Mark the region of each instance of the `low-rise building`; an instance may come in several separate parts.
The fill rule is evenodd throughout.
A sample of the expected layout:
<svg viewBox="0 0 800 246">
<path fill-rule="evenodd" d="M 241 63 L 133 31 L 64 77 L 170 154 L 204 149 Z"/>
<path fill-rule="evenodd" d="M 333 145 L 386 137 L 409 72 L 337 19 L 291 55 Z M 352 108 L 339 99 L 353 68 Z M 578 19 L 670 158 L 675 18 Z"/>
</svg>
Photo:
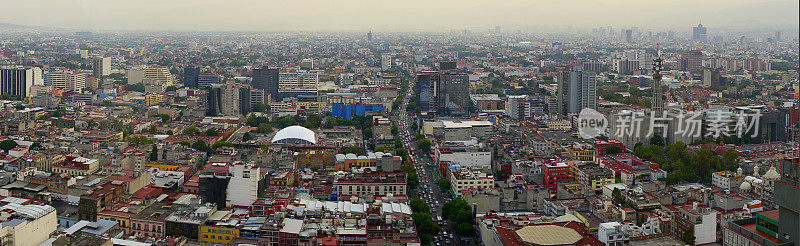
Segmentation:
<svg viewBox="0 0 800 246">
<path fill-rule="evenodd" d="M 360 174 L 352 174 L 336 179 L 334 183 L 335 188 L 338 199 L 341 200 L 346 197 L 356 196 L 360 198 L 364 198 L 367 202 L 372 202 L 376 196 L 380 197 L 388 194 L 399 195 L 407 195 L 406 175 L 403 173 L 362 173 Z"/>
<path fill-rule="evenodd" d="M 86 176 L 92 174 L 98 170 L 100 166 L 99 160 L 76 156 L 67 156 L 64 162 L 58 163 L 53 165 L 52 171 L 56 173 L 65 173 L 71 175 L 82 176 Z"/>
<path fill-rule="evenodd" d="M 2 226 L 0 226 L 0 245 L 36 246 L 48 240 L 51 234 L 57 231 L 57 213 L 54 207 L 47 205 L 42 205 L 38 202 L 21 198 L 7 197 L 0 201 L 0 211 L 0 222 L 2 222 Z"/>
<path fill-rule="evenodd" d="M 546 163 L 543 167 L 543 185 L 552 193 L 556 193 L 558 184 L 572 181 L 573 179 L 572 173 L 569 166 L 566 163 L 560 162 L 556 163 Z"/>
<path fill-rule="evenodd" d="M 468 168 L 461 166 L 456 165 L 448 167 L 447 173 L 449 182 L 450 182 L 452 192 L 458 196 L 464 191 L 472 189 L 490 189 L 495 188 L 494 177 L 482 171 Z"/>
</svg>

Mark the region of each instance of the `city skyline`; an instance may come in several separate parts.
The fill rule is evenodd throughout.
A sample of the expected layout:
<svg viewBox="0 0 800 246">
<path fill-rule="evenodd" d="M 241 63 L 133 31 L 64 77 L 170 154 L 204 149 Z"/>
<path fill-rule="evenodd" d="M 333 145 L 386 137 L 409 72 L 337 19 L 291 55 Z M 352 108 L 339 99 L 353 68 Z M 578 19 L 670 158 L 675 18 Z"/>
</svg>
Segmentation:
<svg viewBox="0 0 800 246">
<path fill-rule="evenodd" d="M 493 30 L 497 25 L 508 31 L 528 31 L 587 30 L 603 26 L 612 26 L 620 28 L 636 26 L 641 28 L 661 30 L 668 29 L 680 30 L 687 29 L 701 22 L 715 31 L 726 29 L 737 30 L 796 30 L 798 23 L 798 1 L 771 1 L 757 0 L 725 1 L 705 0 L 699 1 L 677 0 L 662 2 L 657 10 L 650 2 L 610 1 L 599 1 L 585 0 L 564 2 L 548 1 L 519 1 L 505 0 L 488 5 L 482 1 L 457 1 L 445 0 L 429 2 L 416 0 L 406 1 L 402 4 L 368 4 L 355 0 L 330 2 L 318 0 L 308 1 L 302 3 L 242 0 L 221 2 L 211 1 L 172 1 L 165 3 L 154 1 L 83 1 L 55 1 L 42 8 L 41 1 L 28 1 L 5 4 L 0 13 L 0 22 L 18 25 L 96 31 L 100 30 L 185 31 L 356 31 L 372 30 L 392 32 L 397 31 L 412 31 L 433 32 L 467 30 Z"/>
</svg>

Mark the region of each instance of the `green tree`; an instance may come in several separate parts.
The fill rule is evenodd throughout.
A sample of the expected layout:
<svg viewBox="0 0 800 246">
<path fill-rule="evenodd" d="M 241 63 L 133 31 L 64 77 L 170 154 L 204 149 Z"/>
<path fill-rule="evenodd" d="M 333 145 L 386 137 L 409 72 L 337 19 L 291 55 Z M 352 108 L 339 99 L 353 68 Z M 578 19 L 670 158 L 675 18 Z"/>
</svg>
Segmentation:
<svg viewBox="0 0 800 246">
<path fill-rule="evenodd" d="M 148 138 L 144 136 L 138 135 L 136 136 L 132 136 L 128 137 L 128 141 L 130 144 L 137 145 L 137 146 L 144 145 L 153 144 L 153 139 Z"/>
<path fill-rule="evenodd" d="M 460 235 L 466 236 L 471 235 L 474 233 L 475 229 L 474 225 L 466 223 L 462 223 L 457 226 L 457 233 Z"/>
<path fill-rule="evenodd" d="M 0 149 L 2 149 L 6 151 L 8 151 L 18 146 L 18 145 L 15 140 L 9 139 L 7 139 L 0 142 Z"/>
<path fill-rule="evenodd" d="M 429 206 L 421 199 L 417 198 L 413 198 L 410 202 L 409 204 L 411 208 L 412 212 L 416 212 L 429 213 Z"/>
<path fill-rule="evenodd" d="M 266 134 L 270 133 L 274 131 L 273 127 L 267 124 L 263 123 L 259 124 L 256 130 L 257 133 Z"/>
<path fill-rule="evenodd" d="M 408 153 L 406 149 L 401 147 L 402 148 L 399 148 L 395 149 L 395 154 L 398 156 L 402 156 L 400 157 L 406 158 L 406 157 Z"/>
<path fill-rule="evenodd" d="M 64 109 L 60 108 L 58 109 L 57 109 L 53 112 L 51 116 L 54 117 L 63 117 L 66 113 Z"/>
<path fill-rule="evenodd" d="M 205 131 L 205 135 L 208 136 L 218 136 L 219 134 L 219 132 L 217 130 L 213 129 L 209 129 Z"/>
<path fill-rule="evenodd" d="M 254 112 L 258 112 L 263 113 L 267 111 L 268 106 L 266 104 L 262 103 L 257 103 L 253 105 L 253 110 Z"/>
<path fill-rule="evenodd" d="M 233 147 L 235 146 L 231 143 L 226 141 L 216 141 L 211 147 L 212 150 L 215 149 L 222 147 Z"/>
<path fill-rule="evenodd" d="M 407 184 L 409 189 L 413 190 L 417 188 L 418 188 L 419 182 L 415 167 L 409 162 L 404 162 L 406 163 L 402 164 L 400 168 L 402 172 L 406 174 L 407 176 Z"/>
<path fill-rule="evenodd" d="M 654 134 L 654 135 L 650 140 L 650 145 L 664 146 L 664 140 L 660 135 L 656 134 Z"/>
<path fill-rule="evenodd" d="M 248 133 L 244 133 L 242 137 L 242 141 L 246 142 L 252 140 L 252 136 Z"/>
<path fill-rule="evenodd" d="M 397 135 L 399 132 L 399 128 L 398 130 L 397 126 L 392 126 L 391 128 L 391 132 L 393 135 Z"/>
<path fill-rule="evenodd" d="M 188 127 L 184 129 L 184 134 L 189 135 L 197 135 L 199 132 L 198 128 L 194 126 L 188 126 Z"/>
<path fill-rule="evenodd" d="M 154 134 L 158 133 L 158 131 L 156 125 L 151 124 L 148 130 L 149 133 Z"/>
<path fill-rule="evenodd" d="M 459 215 L 463 212 L 471 213 L 472 208 L 470 204 L 463 200 L 455 200 L 450 202 L 445 203 L 442 208 L 442 215 L 444 219 L 450 220 L 454 222 L 467 222 L 472 221 L 468 219 L 464 221 L 464 220 L 459 221 Z"/>
<path fill-rule="evenodd" d="M 419 236 L 421 245 L 431 245 L 433 241 L 433 237 L 431 235 L 427 234 L 420 234 Z"/>
<path fill-rule="evenodd" d="M 429 154 L 431 150 L 431 141 L 427 139 L 421 139 L 420 141 L 419 139 L 417 146 L 419 149 L 421 151 L 426 154 Z"/>
<path fill-rule="evenodd" d="M 137 84 L 127 84 L 123 87 L 126 91 L 145 92 L 145 87 L 143 84 L 139 83 Z"/>
<path fill-rule="evenodd" d="M 446 179 L 442 178 L 437 181 L 439 187 L 442 192 L 447 192 L 449 189 L 450 191 L 451 186 L 450 182 Z"/>
<path fill-rule="evenodd" d="M 191 149 L 192 148 L 199 151 L 210 151 L 210 149 L 205 142 L 201 140 L 197 140 L 196 142 L 191 145 Z"/>
<path fill-rule="evenodd" d="M 613 192 L 612 190 L 612 195 L 613 201 L 619 204 L 621 204 L 624 202 L 624 198 L 620 189 L 618 188 L 614 188 Z"/>
</svg>

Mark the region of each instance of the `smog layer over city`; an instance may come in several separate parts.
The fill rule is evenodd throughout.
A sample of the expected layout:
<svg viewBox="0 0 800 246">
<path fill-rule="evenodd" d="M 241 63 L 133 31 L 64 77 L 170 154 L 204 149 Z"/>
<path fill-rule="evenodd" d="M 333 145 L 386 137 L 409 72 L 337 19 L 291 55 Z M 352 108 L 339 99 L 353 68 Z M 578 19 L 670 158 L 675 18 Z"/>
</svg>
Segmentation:
<svg viewBox="0 0 800 246">
<path fill-rule="evenodd" d="M 651 245 L 800 246 L 800 38 L 800 1 L 794 0 L 495 0 L 330 1 L 218 0 L 0 0 L 0 245 L 5 246 L 314 246 L 319 245 L 368 246 L 531 246 L 538 245 L 625 246 Z"/>
</svg>

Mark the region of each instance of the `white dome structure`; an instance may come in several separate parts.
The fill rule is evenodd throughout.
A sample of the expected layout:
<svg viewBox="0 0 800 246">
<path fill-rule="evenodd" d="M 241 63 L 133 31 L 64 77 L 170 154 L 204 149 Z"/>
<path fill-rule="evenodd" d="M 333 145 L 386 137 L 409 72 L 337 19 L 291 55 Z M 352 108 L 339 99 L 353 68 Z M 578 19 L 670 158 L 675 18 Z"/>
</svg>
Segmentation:
<svg viewBox="0 0 800 246">
<path fill-rule="evenodd" d="M 744 182 L 742 182 L 739 188 L 741 189 L 739 190 L 745 191 L 749 191 L 752 187 L 750 183 L 746 181 Z"/>
<path fill-rule="evenodd" d="M 780 178 L 780 176 L 775 167 L 773 165 L 763 176 L 764 179 L 771 180 L 776 180 Z"/>
<path fill-rule="evenodd" d="M 276 133 L 271 142 L 274 143 L 290 144 L 307 145 L 313 145 L 317 143 L 316 138 L 314 132 L 304 127 L 295 125 L 296 126 L 290 126 L 282 129 Z"/>
</svg>

